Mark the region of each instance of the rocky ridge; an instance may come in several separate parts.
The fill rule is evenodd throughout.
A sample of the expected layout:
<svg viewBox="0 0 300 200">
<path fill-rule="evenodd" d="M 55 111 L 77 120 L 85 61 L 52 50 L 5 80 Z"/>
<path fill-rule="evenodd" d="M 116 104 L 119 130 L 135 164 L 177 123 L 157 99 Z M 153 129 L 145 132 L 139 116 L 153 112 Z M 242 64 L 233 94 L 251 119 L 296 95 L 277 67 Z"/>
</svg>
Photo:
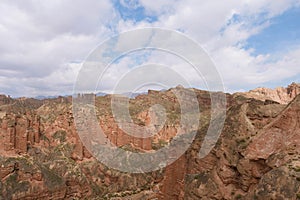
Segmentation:
<svg viewBox="0 0 300 200">
<path fill-rule="evenodd" d="M 288 100 L 281 97 L 280 101 L 268 93 L 260 93 L 257 99 L 247 94 L 226 94 L 227 100 L 227 115 L 223 131 L 214 149 L 206 157 L 199 159 L 198 154 L 210 121 L 210 92 L 195 90 L 201 111 L 200 127 L 196 128 L 197 134 L 193 143 L 185 154 L 172 164 L 161 170 L 143 174 L 135 174 L 123 173 L 109 168 L 98 162 L 82 144 L 75 127 L 72 108 L 72 97 L 62 97 L 45 100 L 23 99 L 13 99 L 4 95 L 0 96 L 0 135 L 2 143 L 0 145 L 0 199 L 157 199 L 300 199 L 300 149 L 299 145 L 300 135 L 300 98 L 296 84 L 292 86 L 287 92 L 292 100 L 287 104 Z M 165 125 L 155 137 L 144 139 L 131 137 L 118 127 L 114 119 L 110 108 L 111 96 L 96 97 L 97 117 L 100 125 L 109 139 L 116 145 L 128 151 L 154 151 L 168 145 L 169 141 L 179 133 L 180 105 L 171 89 L 163 92 L 151 91 L 130 100 L 129 110 L 135 124 L 146 127 L 156 117 L 147 109 L 156 104 L 162 105 L 166 110 L 167 121 Z M 176 88 L 188 93 L 190 89 Z"/>
<path fill-rule="evenodd" d="M 285 88 L 283 87 L 278 87 L 274 89 L 266 88 L 262 87 L 251 90 L 248 92 L 242 93 L 238 93 L 235 95 L 243 95 L 247 97 L 248 98 L 253 98 L 258 99 L 263 101 L 267 100 L 271 100 L 277 102 L 281 104 L 287 104 L 291 101 L 299 94 L 300 94 L 300 84 L 294 83 L 292 83 Z"/>
</svg>

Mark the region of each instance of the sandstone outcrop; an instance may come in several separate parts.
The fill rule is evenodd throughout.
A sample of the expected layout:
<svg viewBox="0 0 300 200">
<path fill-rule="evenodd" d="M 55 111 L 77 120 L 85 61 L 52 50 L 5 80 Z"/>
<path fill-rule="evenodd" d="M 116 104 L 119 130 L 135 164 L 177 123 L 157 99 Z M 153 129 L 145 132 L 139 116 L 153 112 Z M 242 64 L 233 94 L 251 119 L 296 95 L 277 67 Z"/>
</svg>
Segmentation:
<svg viewBox="0 0 300 200">
<path fill-rule="evenodd" d="M 98 162 L 83 144 L 77 133 L 74 121 L 71 97 L 59 97 L 54 99 L 38 100 L 24 98 L 14 99 L 1 94 L 0 99 L 0 199 L 147 199 L 281 199 L 300 199 L 300 102 L 299 85 L 293 84 L 286 89 L 281 89 L 274 93 L 268 90 L 261 90 L 247 94 L 226 94 L 227 115 L 222 133 L 212 151 L 202 159 L 198 155 L 210 122 L 211 102 L 210 93 L 206 91 L 187 89 L 181 87 L 175 88 L 187 99 L 195 92 L 201 112 L 200 121 L 200 126 L 187 129 L 180 128 L 180 104 L 172 90 L 162 91 L 151 91 L 147 94 L 143 94 L 129 100 L 129 111 L 133 122 L 141 127 L 148 127 L 158 132 L 155 136 L 147 138 L 139 138 L 128 135 L 119 125 L 113 116 L 110 104 L 113 96 L 96 97 L 95 101 L 97 120 L 109 140 L 115 145 L 129 151 L 148 152 L 153 152 L 168 145 L 176 135 L 191 131 L 197 131 L 195 139 L 187 151 L 176 161 L 162 170 L 141 174 L 133 174 L 123 173 L 109 168 Z M 160 117 L 148 108 L 158 104 L 162 105 L 166 112 L 166 120 L 164 126 L 160 127 Z M 94 95 L 88 95 L 84 98 L 94 98 Z M 121 126 L 133 126 L 125 123 Z M 93 137 L 92 132 L 88 137 Z"/>
<path fill-rule="evenodd" d="M 240 93 L 235 94 L 238 95 L 243 95 L 247 97 L 248 98 L 253 98 L 258 99 L 263 101 L 267 100 L 271 100 L 282 104 L 287 104 L 291 101 L 299 94 L 300 94 L 300 84 L 294 83 L 293 83 L 288 86 L 289 87 L 283 88 L 285 87 L 279 87 L 275 89 L 263 88 L 259 88 L 252 90 L 248 91 L 250 92 Z"/>
</svg>

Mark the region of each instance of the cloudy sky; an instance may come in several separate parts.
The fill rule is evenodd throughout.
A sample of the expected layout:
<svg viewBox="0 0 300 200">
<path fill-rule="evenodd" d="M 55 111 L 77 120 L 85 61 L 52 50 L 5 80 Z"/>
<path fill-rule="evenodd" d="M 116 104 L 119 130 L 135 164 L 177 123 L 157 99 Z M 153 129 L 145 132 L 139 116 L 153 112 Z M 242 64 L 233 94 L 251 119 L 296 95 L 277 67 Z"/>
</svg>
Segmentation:
<svg viewBox="0 0 300 200">
<path fill-rule="evenodd" d="M 57 95 L 72 94 L 75 80 L 83 62 L 92 50 L 111 36 L 119 33 L 137 28 L 148 27 L 158 27 L 180 31 L 199 43 L 207 52 L 214 62 L 223 79 L 225 90 L 230 92 L 247 90 L 261 86 L 272 87 L 285 86 L 292 82 L 300 82 L 300 0 L 294 0 L 231 0 L 223 1 L 213 0 L 209 1 L 195 0 L 163 0 L 159 1 L 141 0 L 55 0 L 48 1 L 34 0 L 21 1 L 13 0 L 2 0 L 0 6 L 0 93 L 8 94 L 16 97 L 21 96 Z M 122 67 L 128 68 L 128 63 L 133 64 L 125 58 L 122 63 L 112 75 L 111 80 L 103 83 L 108 85 L 113 84 L 122 72 Z M 188 71 L 182 64 L 180 71 Z M 190 76 L 193 80 L 193 73 L 187 73 L 186 77 Z M 158 58 L 161 56 L 152 54 Z M 193 86 L 197 87 L 196 81 Z"/>
</svg>

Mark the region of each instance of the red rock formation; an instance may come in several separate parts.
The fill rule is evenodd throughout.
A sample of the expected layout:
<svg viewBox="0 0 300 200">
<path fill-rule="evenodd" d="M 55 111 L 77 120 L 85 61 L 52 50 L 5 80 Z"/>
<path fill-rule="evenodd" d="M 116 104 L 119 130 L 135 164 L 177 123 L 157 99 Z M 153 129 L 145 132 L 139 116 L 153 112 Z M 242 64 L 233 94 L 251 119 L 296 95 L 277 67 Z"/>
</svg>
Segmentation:
<svg viewBox="0 0 300 200">
<path fill-rule="evenodd" d="M 250 92 L 240 93 L 235 94 L 238 95 L 243 95 L 249 98 L 253 98 L 265 101 L 266 100 L 272 100 L 278 102 L 282 104 L 287 104 L 292 100 L 299 94 L 300 94 L 300 84 L 294 83 L 293 83 L 286 88 L 280 87 L 279 87 L 275 89 L 263 88 L 258 88 L 256 89 L 248 91 Z"/>
<path fill-rule="evenodd" d="M 2 119 L 0 132 L 0 136 L 2 136 L 4 143 L 3 143 L 5 152 L 6 151 L 15 150 L 16 153 L 26 153 L 29 145 L 32 145 L 40 142 L 40 120 L 38 116 L 36 115 L 31 116 L 31 115 L 10 114 L 3 117 Z"/>
<path fill-rule="evenodd" d="M 180 158 L 170 165 L 166 167 L 164 175 L 164 177 L 162 189 L 162 194 L 161 199 L 167 200 L 172 199 L 174 199 L 183 200 L 185 195 L 184 193 L 185 183 L 185 179 L 187 172 L 187 160 L 186 155 L 182 155 Z"/>
<path fill-rule="evenodd" d="M 68 199 L 100 197 L 110 199 L 150 199 L 159 197 L 163 199 L 296 199 L 300 191 L 299 173 L 300 165 L 299 156 L 300 106 L 300 95 L 288 105 L 277 104 L 272 101 L 262 101 L 227 95 L 227 105 L 228 109 L 226 121 L 222 134 L 213 150 L 203 159 L 197 157 L 208 126 L 210 109 L 210 92 L 195 90 L 202 114 L 206 115 L 201 119 L 204 123 L 199 129 L 196 137 L 189 150 L 176 161 L 161 171 L 137 175 L 118 172 L 102 165 L 93 158 L 89 151 L 85 148 L 77 134 L 75 125 L 73 121 L 71 99 L 62 97 L 42 102 L 28 99 L 15 100 L 4 96 L 0 96 L 0 103 L 5 104 L 0 111 L 0 147 L 0 196 L 6 199 Z M 189 131 L 179 127 L 176 112 L 180 110 L 178 102 L 171 91 L 160 92 L 154 91 L 149 91 L 149 95 L 142 95 L 131 101 L 134 106 L 132 110 L 133 121 L 140 123 L 141 127 L 160 124 L 158 118 L 147 109 L 156 104 L 162 104 L 168 114 L 173 114 L 171 120 L 167 119 L 166 125 L 153 137 L 144 139 L 131 136 L 119 127 L 112 116 L 109 104 L 111 97 L 102 97 L 97 99 L 99 123 L 110 141 L 117 146 L 127 146 L 140 151 L 153 151 L 163 147 L 175 136 Z M 282 102 L 294 97 L 299 91 L 296 84 L 292 85 L 273 98 L 278 97 Z M 185 92 L 183 88 L 177 88 L 187 98 L 191 91 Z M 90 137 L 94 135 L 93 131 L 85 137 Z M 93 123 L 87 122 L 84 126 L 89 126 Z M 85 98 L 94 98 L 92 94 Z M 285 92 L 288 96 L 282 96 Z"/>
<path fill-rule="evenodd" d="M 300 153 L 300 139 L 299 134 L 300 126 L 299 121 L 300 123 L 300 96 L 297 96 L 286 108 L 276 119 L 259 131 L 255 137 L 252 140 L 251 144 L 247 148 L 245 155 L 246 158 L 256 160 L 269 158 L 271 155 L 279 153 L 279 152 L 289 148 L 293 148 L 295 150 Z"/>
</svg>

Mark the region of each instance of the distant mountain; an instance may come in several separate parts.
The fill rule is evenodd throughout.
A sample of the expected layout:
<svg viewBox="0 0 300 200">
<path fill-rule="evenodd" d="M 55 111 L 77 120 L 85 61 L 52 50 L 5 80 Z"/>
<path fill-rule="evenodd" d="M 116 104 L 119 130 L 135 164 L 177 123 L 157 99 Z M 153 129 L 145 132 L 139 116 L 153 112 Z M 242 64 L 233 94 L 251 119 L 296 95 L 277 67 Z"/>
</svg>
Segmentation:
<svg viewBox="0 0 300 200">
<path fill-rule="evenodd" d="M 58 95 L 54 96 L 45 96 L 39 95 L 41 96 L 37 96 L 33 98 L 40 100 L 49 99 L 53 99 L 58 97 Z"/>
<path fill-rule="evenodd" d="M 108 93 L 99 92 L 95 94 L 97 95 L 95 96 L 106 96 L 107 94 Z"/>
<path fill-rule="evenodd" d="M 124 93 L 120 94 L 120 95 L 130 98 L 134 98 L 139 95 L 143 94 L 147 94 L 147 92 L 135 93 L 128 92 Z M 95 95 L 99 97 L 102 96 L 111 95 L 108 93 L 99 92 Z"/>
</svg>

